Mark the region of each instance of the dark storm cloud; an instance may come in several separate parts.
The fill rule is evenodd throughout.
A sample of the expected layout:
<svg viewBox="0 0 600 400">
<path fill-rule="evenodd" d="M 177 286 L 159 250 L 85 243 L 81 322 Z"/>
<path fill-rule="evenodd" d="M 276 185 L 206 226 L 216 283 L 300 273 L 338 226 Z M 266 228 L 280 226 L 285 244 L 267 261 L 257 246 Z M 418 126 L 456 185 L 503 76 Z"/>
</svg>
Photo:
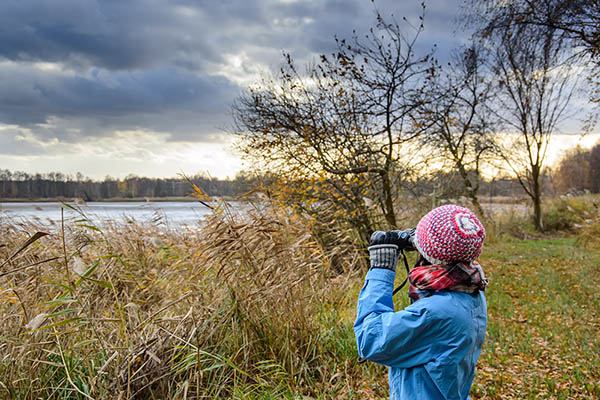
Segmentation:
<svg viewBox="0 0 600 400">
<path fill-rule="evenodd" d="M 353 29 L 364 34 L 375 18 L 370 0 L 291 1 L 225 0 L 221 1 L 97 0 L 2 0 L 0 4 L 0 122 L 28 128 L 35 135 L 42 138 L 56 137 L 64 141 L 76 141 L 83 136 L 112 134 L 115 130 L 141 129 L 170 133 L 173 140 L 210 141 L 219 127 L 227 125 L 229 104 L 243 88 L 220 74 L 228 55 L 244 54 L 248 64 L 239 68 L 241 74 L 254 63 L 276 68 L 281 61 L 281 50 L 289 51 L 301 62 L 309 61 L 318 53 L 335 51 L 333 36 L 350 37 Z M 447 35 L 457 10 L 443 0 L 430 1 L 432 19 L 427 22 L 431 36 L 450 42 Z M 377 1 L 377 6 L 383 14 L 394 13 L 399 20 L 404 14 L 413 19 L 418 15 L 420 1 Z M 57 63 L 60 69 L 44 68 L 38 63 Z M 422 47 L 429 48 L 432 40 L 425 40 Z"/>
<path fill-rule="evenodd" d="M 174 111 L 201 111 L 210 115 L 222 111 L 231 101 L 231 94 L 236 88 L 223 77 L 213 77 L 199 76 L 187 71 L 171 67 L 131 72 L 93 70 L 88 74 L 66 74 L 56 71 L 41 70 L 32 66 L 14 64 L 0 68 L 0 77 L 4 90 L 0 91 L 0 119 L 10 124 L 28 125 L 44 123 L 50 115 L 65 118 L 71 116 L 76 117 L 119 118 L 130 115 L 153 114 Z"/>
<path fill-rule="evenodd" d="M 209 43 L 200 26 L 195 26 L 194 21 L 183 16 L 170 3 L 134 0 L 130 1 L 58 0 L 47 1 L 41 0 L 7 0 L 0 4 L 0 55 L 12 60 L 63 62 L 76 67 L 93 66 L 110 69 L 128 69 L 145 68 L 168 63 L 179 54 L 194 55 L 218 59 L 219 55 Z"/>
</svg>

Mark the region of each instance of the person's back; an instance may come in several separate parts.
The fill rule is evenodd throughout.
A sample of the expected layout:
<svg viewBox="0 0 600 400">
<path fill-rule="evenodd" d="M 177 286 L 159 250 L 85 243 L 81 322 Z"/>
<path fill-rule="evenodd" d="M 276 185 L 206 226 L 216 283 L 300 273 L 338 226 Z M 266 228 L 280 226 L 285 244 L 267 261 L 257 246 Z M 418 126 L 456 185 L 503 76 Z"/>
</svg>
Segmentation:
<svg viewBox="0 0 600 400">
<path fill-rule="evenodd" d="M 487 320 L 486 298 L 480 288 L 485 288 L 486 280 L 480 267 L 475 262 L 470 266 L 459 263 L 449 266 L 430 265 L 413 269 L 411 273 L 411 297 L 414 302 L 403 310 L 394 313 L 392 297 L 395 269 L 386 267 L 390 260 L 387 244 L 370 246 L 372 267 L 366 277 L 366 281 L 359 297 L 355 330 L 359 355 L 365 359 L 389 366 L 390 399 L 468 399 L 468 394 L 475 375 L 475 369 L 485 335 Z"/>
<path fill-rule="evenodd" d="M 410 306 L 411 311 L 431 314 L 431 320 L 435 324 L 443 325 L 443 329 L 436 327 L 431 327 L 439 332 L 454 332 L 451 336 L 444 334 L 436 338 L 435 346 L 431 347 L 430 359 L 427 363 L 408 369 L 391 367 L 389 373 L 391 382 L 398 382 L 389 386 L 394 389 L 391 393 L 391 399 L 417 398 L 422 399 L 467 399 L 475 373 L 476 364 L 479 357 L 484 339 L 487 320 L 487 311 L 483 293 L 475 294 L 442 291 Z M 401 388 L 422 387 L 423 393 L 403 393 Z"/>
</svg>

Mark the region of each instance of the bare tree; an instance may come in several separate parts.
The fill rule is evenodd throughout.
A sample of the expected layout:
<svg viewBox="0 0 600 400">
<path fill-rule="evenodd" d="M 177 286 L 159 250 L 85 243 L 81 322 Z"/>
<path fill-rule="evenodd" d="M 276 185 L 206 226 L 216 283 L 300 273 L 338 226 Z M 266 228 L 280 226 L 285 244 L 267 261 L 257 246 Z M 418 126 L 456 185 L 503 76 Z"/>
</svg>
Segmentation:
<svg viewBox="0 0 600 400">
<path fill-rule="evenodd" d="M 420 141 L 432 156 L 448 164 L 458 175 L 468 197 L 480 215 L 485 215 L 478 198 L 482 163 L 486 157 L 492 154 L 495 147 L 493 139 L 496 117 L 489 110 L 488 104 L 492 97 L 491 75 L 484 70 L 485 63 L 484 50 L 479 46 L 474 45 L 458 51 L 448 69 L 432 77 L 426 93 L 427 98 L 422 102 L 415 124 L 425 127 L 425 131 L 420 137 Z"/>
<path fill-rule="evenodd" d="M 524 25 L 511 27 L 493 32 L 491 43 L 493 47 L 492 71 L 498 80 L 496 101 L 492 110 L 500 119 L 509 133 L 500 154 L 517 177 L 520 184 L 532 202 L 534 210 L 534 224 L 538 230 L 543 230 L 541 202 L 542 194 L 542 172 L 551 135 L 557 131 L 559 123 L 565 118 L 567 108 L 575 87 L 573 72 L 566 61 L 568 54 L 564 47 L 564 42 L 553 28 Z"/>
<path fill-rule="evenodd" d="M 570 49 L 569 62 L 577 61 L 582 72 L 589 84 L 581 89 L 586 91 L 592 103 L 600 104 L 600 2 L 595 0 L 470 0 L 465 8 L 466 13 L 471 17 L 466 19 L 470 24 L 475 25 L 481 37 L 493 36 L 495 32 L 510 30 L 514 31 L 522 27 L 529 27 L 542 30 L 547 29 L 552 30 L 558 39 L 564 42 L 563 45 Z M 581 129 L 584 133 L 591 131 L 595 125 L 600 114 L 600 107 L 591 108 L 589 115 Z"/>
<path fill-rule="evenodd" d="M 264 79 L 238 98 L 233 107 L 235 130 L 240 136 L 242 153 L 284 177 L 286 182 L 307 183 L 303 188 L 287 187 L 296 194 L 301 193 L 301 205 L 333 203 L 343 211 L 362 232 L 364 238 L 372 229 L 370 211 L 363 198 L 372 199 L 384 216 L 388 226 L 397 226 L 394 202 L 398 189 L 397 180 L 406 170 L 408 163 L 403 156 L 403 145 L 418 135 L 411 123 L 412 115 L 419 106 L 422 77 L 429 72 L 429 55 L 419 57 L 415 55 L 415 43 L 424 26 L 410 27 L 412 34 L 408 37 L 397 22 L 387 23 L 378 13 L 376 26 L 363 39 L 355 35 L 349 42 L 336 39 L 339 51 L 329 56 L 324 55 L 304 72 L 300 72 L 290 56 L 286 54 L 286 62 L 276 76 Z"/>
<path fill-rule="evenodd" d="M 600 2 L 591 0 L 513 0 L 509 1 L 495 0 L 472 0 L 469 5 L 478 9 L 478 16 L 484 21 L 483 34 L 491 34 L 495 31 L 515 28 L 515 27 L 528 25 L 537 28 L 549 28 L 563 39 L 571 40 L 573 46 L 577 47 L 580 53 L 600 62 Z"/>
</svg>

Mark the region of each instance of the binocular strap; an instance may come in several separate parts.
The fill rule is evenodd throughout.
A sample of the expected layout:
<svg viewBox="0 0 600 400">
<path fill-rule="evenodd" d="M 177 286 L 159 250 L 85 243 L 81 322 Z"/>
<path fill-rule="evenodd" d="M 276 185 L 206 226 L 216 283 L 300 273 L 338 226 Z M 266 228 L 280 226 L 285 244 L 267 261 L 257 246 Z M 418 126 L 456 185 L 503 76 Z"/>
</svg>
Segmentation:
<svg viewBox="0 0 600 400">
<path fill-rule="evenodd" d="M 405 265 L 406 273 L 407 274 L 405 279 L 399 286 L 394 289 L 393 294 L 394 295 L 400 290 L 408 283 L 409 277 L 408 277 L 410 270 L 408 264 L 407 258 L 403 250 L 401 248 L 400 251 L 402 255 L 404 264 Z"/>
</svg>

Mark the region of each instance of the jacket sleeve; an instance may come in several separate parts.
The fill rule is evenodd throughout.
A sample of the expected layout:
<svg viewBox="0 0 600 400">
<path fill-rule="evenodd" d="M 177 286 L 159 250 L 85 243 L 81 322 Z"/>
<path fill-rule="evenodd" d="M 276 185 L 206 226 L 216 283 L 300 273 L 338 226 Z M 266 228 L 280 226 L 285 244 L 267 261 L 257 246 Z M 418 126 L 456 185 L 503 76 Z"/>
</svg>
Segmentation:
<svg viewBox="0 0 600 400">
<path fill-rule="evenodd" d="M 359 295 L 357 311 L 357 318 L 354 325 L 354 329 L 359 355 L 368 360 L 391 367 L 408 368 L 424 364 L 432 360 L 432 347 L 435 342 L 436 329 L 432 329 L 434 324 L 426 308 L 422 307 L 417 302 L 403 310 L 395 312 L 392 297 L 395 272 L 390 270 L 376 268 L 370 270 L 367 274 L 365 283 Z"/>
</svg>

